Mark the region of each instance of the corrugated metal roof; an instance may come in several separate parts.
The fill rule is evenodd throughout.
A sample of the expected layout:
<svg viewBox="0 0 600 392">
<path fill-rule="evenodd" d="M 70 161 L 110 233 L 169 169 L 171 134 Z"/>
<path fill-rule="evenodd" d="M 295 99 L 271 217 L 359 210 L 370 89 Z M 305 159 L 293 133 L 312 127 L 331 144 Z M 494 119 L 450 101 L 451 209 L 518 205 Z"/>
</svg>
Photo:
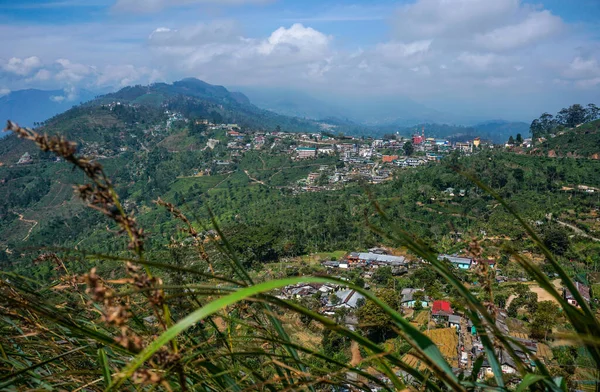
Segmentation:
<svg viewBox="0 0 600 392">
<path fill-rule="evenodd" d="M 384 255 L 368 252 L 370 253 L 359 253 L 359 259 L 364 260 L 371 262 L 394 263 L 405 263 L 406 261 L 405 257 L 401 256 L 396 256 Z"/>
<path fill-rule="evenodd" d="M 451 263 L 458 264 L 471 264 L 472 260 L 473 259 L 467 258 L 454 256 L 444 255 L 439 255 L 437 260 L 441 260 L 448 259 Z"/>
</svg>

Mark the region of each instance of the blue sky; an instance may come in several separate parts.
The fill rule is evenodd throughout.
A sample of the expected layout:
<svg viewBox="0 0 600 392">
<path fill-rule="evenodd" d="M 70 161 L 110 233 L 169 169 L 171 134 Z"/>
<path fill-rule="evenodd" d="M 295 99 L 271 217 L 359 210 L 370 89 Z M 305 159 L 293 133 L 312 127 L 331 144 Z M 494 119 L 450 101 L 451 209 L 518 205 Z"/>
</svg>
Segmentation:
<svg viewBox="0 0 600 392">
<path fill-rule="evenodd" d="M 279 87 L 302 90 L 318 97 L 334 100 L 338 97 L 363 99 L 389 97 L 407 97 L 442 111 L 483 114 L 494 118 L 529 119 L 545 110 L 552 111 L 574 102 L 600 102 L 600 0 L 548 0 L 544 1 L 496 0 L 325 1 L 303 0 L 25 0 L 18 1 L 0 0 L 0 40 L 4 43 L 0 59 L 0 95 L 22 88 L 64 89 L 66 100 L 77 100 L 77 91 L 84 88 L 97 91 L 192 76 L 226 86 Z"/>
</svg>

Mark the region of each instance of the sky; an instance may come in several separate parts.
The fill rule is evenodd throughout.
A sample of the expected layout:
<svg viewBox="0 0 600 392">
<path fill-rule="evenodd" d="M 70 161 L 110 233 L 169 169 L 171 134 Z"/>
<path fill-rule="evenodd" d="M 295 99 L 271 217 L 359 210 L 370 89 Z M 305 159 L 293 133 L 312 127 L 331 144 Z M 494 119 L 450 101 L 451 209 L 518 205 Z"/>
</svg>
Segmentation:
<svg viewBox="0 0 600 392">
<path fill-rule="evenodd" d="M 600 103 L 600 0 L 414 0 L 398 1 L 380 0 L 53 0 L 0 0 L 0 95 L 24 88 L 64 89 L 64 100 L 77 101 L 79 90 L 105 91 L 129 85 L 172 81 L 187 77 L 196 77 L 213 84 L 228 86 L 276 87 L 299 90 L 334 102 L 338 98 L 363 100 L 400 97 L 408 98 L 441 111 L 509 119 L 530 120 L 545 111 L 552 112 L 573 103 Z"/>
</svg>

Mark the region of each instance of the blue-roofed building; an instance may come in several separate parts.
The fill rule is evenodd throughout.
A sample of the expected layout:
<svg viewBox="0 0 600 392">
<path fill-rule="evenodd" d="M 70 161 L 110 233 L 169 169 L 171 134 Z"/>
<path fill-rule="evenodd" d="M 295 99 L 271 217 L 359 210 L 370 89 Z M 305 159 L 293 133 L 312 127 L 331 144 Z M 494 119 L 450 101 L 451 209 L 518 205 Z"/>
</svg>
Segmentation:
<svg viewBox="0 0 600 392">
<path fill-rule="evenodd" d="M 441 261 L 447 259 L 451 264 L 460 269 L 465 269 L 465 270 L 470 268 L 473 261 L 471 258 L 460 257 L 456 256 L 444 255 L 439 255 L 437 259 Z"/>
</svg>

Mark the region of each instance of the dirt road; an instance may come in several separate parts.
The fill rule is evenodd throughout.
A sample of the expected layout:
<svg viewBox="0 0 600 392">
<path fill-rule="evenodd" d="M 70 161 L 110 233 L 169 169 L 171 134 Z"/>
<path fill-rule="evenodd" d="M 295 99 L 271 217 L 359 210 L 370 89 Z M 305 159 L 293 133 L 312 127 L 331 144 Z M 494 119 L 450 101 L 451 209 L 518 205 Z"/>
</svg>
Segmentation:
<svg viewBox="0 0 600 392">
<path fill-rule="evenodd" d="M 25 219 L 23 215 L 19 213 L 13 211 L 19 218 L 20 221 L 33 224 L 30 228 L 27 234 L 22 240 L 22 241 L 26 241 L 29 237 L 33 229 L 38 225 L 38 221 Z"/>
</svg>

